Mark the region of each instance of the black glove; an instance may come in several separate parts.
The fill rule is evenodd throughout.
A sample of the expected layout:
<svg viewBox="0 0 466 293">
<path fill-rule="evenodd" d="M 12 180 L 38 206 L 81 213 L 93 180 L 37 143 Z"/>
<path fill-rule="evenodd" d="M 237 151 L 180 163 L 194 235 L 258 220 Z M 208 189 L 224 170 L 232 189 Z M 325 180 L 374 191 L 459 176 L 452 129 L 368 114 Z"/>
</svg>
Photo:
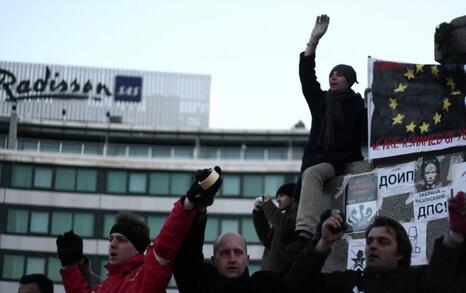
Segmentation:
<svg viewBox="0 0 466 293">
<path fill-rule="evenodd" d="M 204 190 L 199 183 L 206 179 L 212 171 L 212 169 L 205 169 L 197 171 L 195 177 L 195 182 L 191 186 L 187 193 L 187 197 L 189 201 L 197 205 L 208 206 L 212 205 L 215 196 L 217 192 L 220 188 L 222 184 L 222 177 L 221 179 L 222 172 L 221 168 L 215 165 L 214 170 L 220 175 L 214 184 L 212 184 L 208 189 Z"/>
<path fill-rule="evenodd" d="M 83 242 L 81 238 L 72 231 L 70 231 L 58 236 L 56 240 L 57 249 L 57 253 L 60 260 L 62 266 L 68 266 L 73 264 L 79 261 L 83 256 Z"/>
<path fill-rule="evenodd" d="M 327 209 L 322 212 L 320 216 L 320 220 L 316 228 L 316 232 L 313 236 L 312 241 L 315 245 L 321 237 L 322 227 L 323 223 L 331 216 L 334 209 Z M 346 229 L 345 215 L 340 211 L 340 214 L 343 220 L 341 224 L 339 229 L 331 229 L 335 232 L 339 232 Z"/>
</svg>

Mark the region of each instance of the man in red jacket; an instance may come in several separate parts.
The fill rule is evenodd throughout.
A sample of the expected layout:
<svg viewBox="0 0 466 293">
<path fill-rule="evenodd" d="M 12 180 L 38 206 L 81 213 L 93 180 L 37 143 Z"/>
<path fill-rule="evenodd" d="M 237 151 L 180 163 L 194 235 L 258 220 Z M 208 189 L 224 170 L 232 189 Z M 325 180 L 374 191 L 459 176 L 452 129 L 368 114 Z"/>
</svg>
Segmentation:
<svg viewBox="0 0 466 293">
<path fill-rule="evenodd" d="M 215 195 L 222 183 L 220 167 L 212 169 L 199 170 L 196 174 L 196 180 L 188 191 L 186 196 L 177 201 L 172 211 L 167 218 L 159 234 L 147 248 L 150 242 L 149 235 L 149 230 L 146 224 L 135 215 L 128 212 L 119 214 L 109 236 L 109 249 L 108 254 L 109 262 L 106 266 L 109 274 L 104 281 L 94 286 L 90 285 L 81 271 L 79 265 L 83 258 L 83 250 L 82 239 L 71 231 L 57 237 L 57 252 L 63 267 L 60 271 L 66 292 L 71 293 L 81 293 L 92 292 L 101 293 L 110 292 L 114 293 L 123 292 L 127 293 L 140 292 L 156 293 L 165 292 L 173 270 L 173 261 L 191 226 L 196 214 L 197 207 L 204 208 L 212 204 Z"/>
</svg>

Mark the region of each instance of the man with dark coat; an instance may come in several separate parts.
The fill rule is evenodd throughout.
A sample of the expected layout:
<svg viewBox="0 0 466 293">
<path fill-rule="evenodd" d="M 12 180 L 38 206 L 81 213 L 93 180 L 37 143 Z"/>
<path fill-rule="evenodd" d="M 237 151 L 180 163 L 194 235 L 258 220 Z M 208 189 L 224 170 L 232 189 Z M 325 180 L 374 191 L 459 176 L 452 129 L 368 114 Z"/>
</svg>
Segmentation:
<svg viewBox="0 0 466 293">
<path fill-rule="evenodd" d="M 298 202 L 294 195 L 295 183 L 289 183 L 281 185 L 276 193 L 278 207 L 274 204 L 271 196 L 265 195 L 258 198 L 255 202 L 253 213 L 253 221 L 256 232 L 261 242 L 265 247 L 261 266 L 263 270 L 273 271 L 279 274 L 283 274 L 290 264 L 293 258 L 286 250 L 286 246 L 295 239 L 295 226 Z"/>
<path fill-rule="evenodd" d="M 367 265 L 364 271 L 353 271 L 349 270 L 341 272 L 322 273 L 321 270 L 333 244 L 341 238 L 345 230 L 345 226 L 341 213 L 335 209 L 322 225 L 320 238 L 315 245 L 311 245 L 306 249 L 305 253 L 297 258 L 285 279 L 285 287 L 287 292 L 326 293 L 349 292 L 382 293 L 415 293 L 419 292 L 438 293 L 466 293 L 465 274 L 466 263 L 461 261 L 465 254 L 464 241 L 466 230 L 466 198 L 463 193 L 459 193 L 454 197 L 449 199 L 448 203 L 449 219 L 449 232 L 436 240 L 429 265 L 415 266 L 410 266 L 412 247 L 408 234 L 400 223 L 388 217 L 376 217 L 374 221 L 366 230 L 366 247 L 365 252 Z"/>
<path fill-rule="evenodd" d="M 317 17 L 316 23 L 305 51 L 300 55 L 299 72 L 303 93 L 309 107 L 312 117 L 312 123 L 308 141 L 304 149 L 300 175 L 297 184 L 296 193 L 301 195 L 296 222 L 297 240 L 287 247 L 289 251 L 298 252 L 306 246 L 315 231 L 321 213 L 326 207 L 322 207 L 323 188 L 326 181 L 343 173 L 345 164 L 363 159 L 361 147 L 367 136 L 367 114 L 362 97 L 350 88 L 357 80 L 355 71 L 351 66 L 342 64 L 336 66 L 330 71 L 329 80 L 329 91 L 323 91 L 317 79 L 315 72 L 315 53 L 319 40 L 325 33 L 329 24 L 329 18 L 326 14 Z"/>
<path fill-rule="evenodd" d="M 205 211 L 199 213 L 178 255 L 175 260 L 174 276 L 180 293 L 257 293 L 261 292 L 268 293 L 277 293 L 282 292 L 282 281 L 275 273 L 268 271 L 259 271 L 250 276 L 248 269 L 249 260 L 246 243 L 244 239 L 239 233 L 229 232 L 220 235 L 216 240 L 213 247 L 213 255 L 210 263 L 204 260 L 202 249 L 204 242 L 204 235 L 207 219 Z"/>
</svg>

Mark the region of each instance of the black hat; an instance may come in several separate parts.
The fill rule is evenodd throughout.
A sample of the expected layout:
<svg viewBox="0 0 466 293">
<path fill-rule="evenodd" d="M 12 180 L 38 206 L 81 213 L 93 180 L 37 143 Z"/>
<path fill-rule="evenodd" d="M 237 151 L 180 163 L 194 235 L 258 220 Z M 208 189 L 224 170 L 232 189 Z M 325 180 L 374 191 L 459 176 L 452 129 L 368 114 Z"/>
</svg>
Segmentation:
<svg viewBox="0 0 466 293">
<path fill-rule="evenodd" d="M 280 195 L 278 194 L 283 194 L 288 196 L 290 197 L 294 197 L 294 192 L 296 185 L 295 183 L 286 183 L 279 187 L 276 193 L 276 196 Z"/>
<path fill-rule="evenodd" d="M 110 234 L 115 233 L 119 233 L 125 236 L 133 245 L 139 253 L 143 253 L 146 249 L 150 242 L 149 233 L 149 229 L 147 225 L 135 215 L 127 211 L 123 211 L 118 214 L 116 218 L 116 222 L 111 229 Z"/>
<path fill-rule="evenodd" d="M 332 73 L 336 71 L 342 74 L 346 79 L 349 86 L 350 88 L 355 82 L 358 83 L 355 70 L 354 71 L 353 67 L 345 64 L 338 64 L 340 65 L 336 65 L 330 72 L 329 76 L 331 76 Z"/>
</svg>

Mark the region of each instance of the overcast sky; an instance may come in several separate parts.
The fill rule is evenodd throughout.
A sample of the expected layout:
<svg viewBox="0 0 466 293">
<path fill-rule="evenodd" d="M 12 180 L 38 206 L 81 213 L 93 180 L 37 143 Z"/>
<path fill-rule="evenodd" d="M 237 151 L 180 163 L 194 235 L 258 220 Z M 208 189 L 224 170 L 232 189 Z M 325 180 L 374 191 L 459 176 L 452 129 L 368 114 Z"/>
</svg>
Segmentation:
<svg viewBox="0 0 466 293">
<path fill-rule="evenodd" d="M 299 120 L 310 126 L 311 116 L 301 92 L 297 70 L 299 53 L 303 50 L 312 30 L 316 16 L 324 13 L 330 16 L 330 25 L 317 50 L 317 65 L 318 77 L 324 89 L 328 89 L 328 73 L 335 64 L 344 63 L 352 65 L 356 70 L 360 84 L 352 87 L 361 93 L 367 85 L 367 57 L 404 62 L 434 64 L 434 34 L 436 25 L 466 14 L 466 1 L 462 0 L 393 0 L 389 1 L 301 0 L 140 0 L 0 0 L 0 60 L 158 71 L 209 74 L 212 79 L 210 117 L 210 127 L 234 129 L 288 129 Z"/>
</svg>

